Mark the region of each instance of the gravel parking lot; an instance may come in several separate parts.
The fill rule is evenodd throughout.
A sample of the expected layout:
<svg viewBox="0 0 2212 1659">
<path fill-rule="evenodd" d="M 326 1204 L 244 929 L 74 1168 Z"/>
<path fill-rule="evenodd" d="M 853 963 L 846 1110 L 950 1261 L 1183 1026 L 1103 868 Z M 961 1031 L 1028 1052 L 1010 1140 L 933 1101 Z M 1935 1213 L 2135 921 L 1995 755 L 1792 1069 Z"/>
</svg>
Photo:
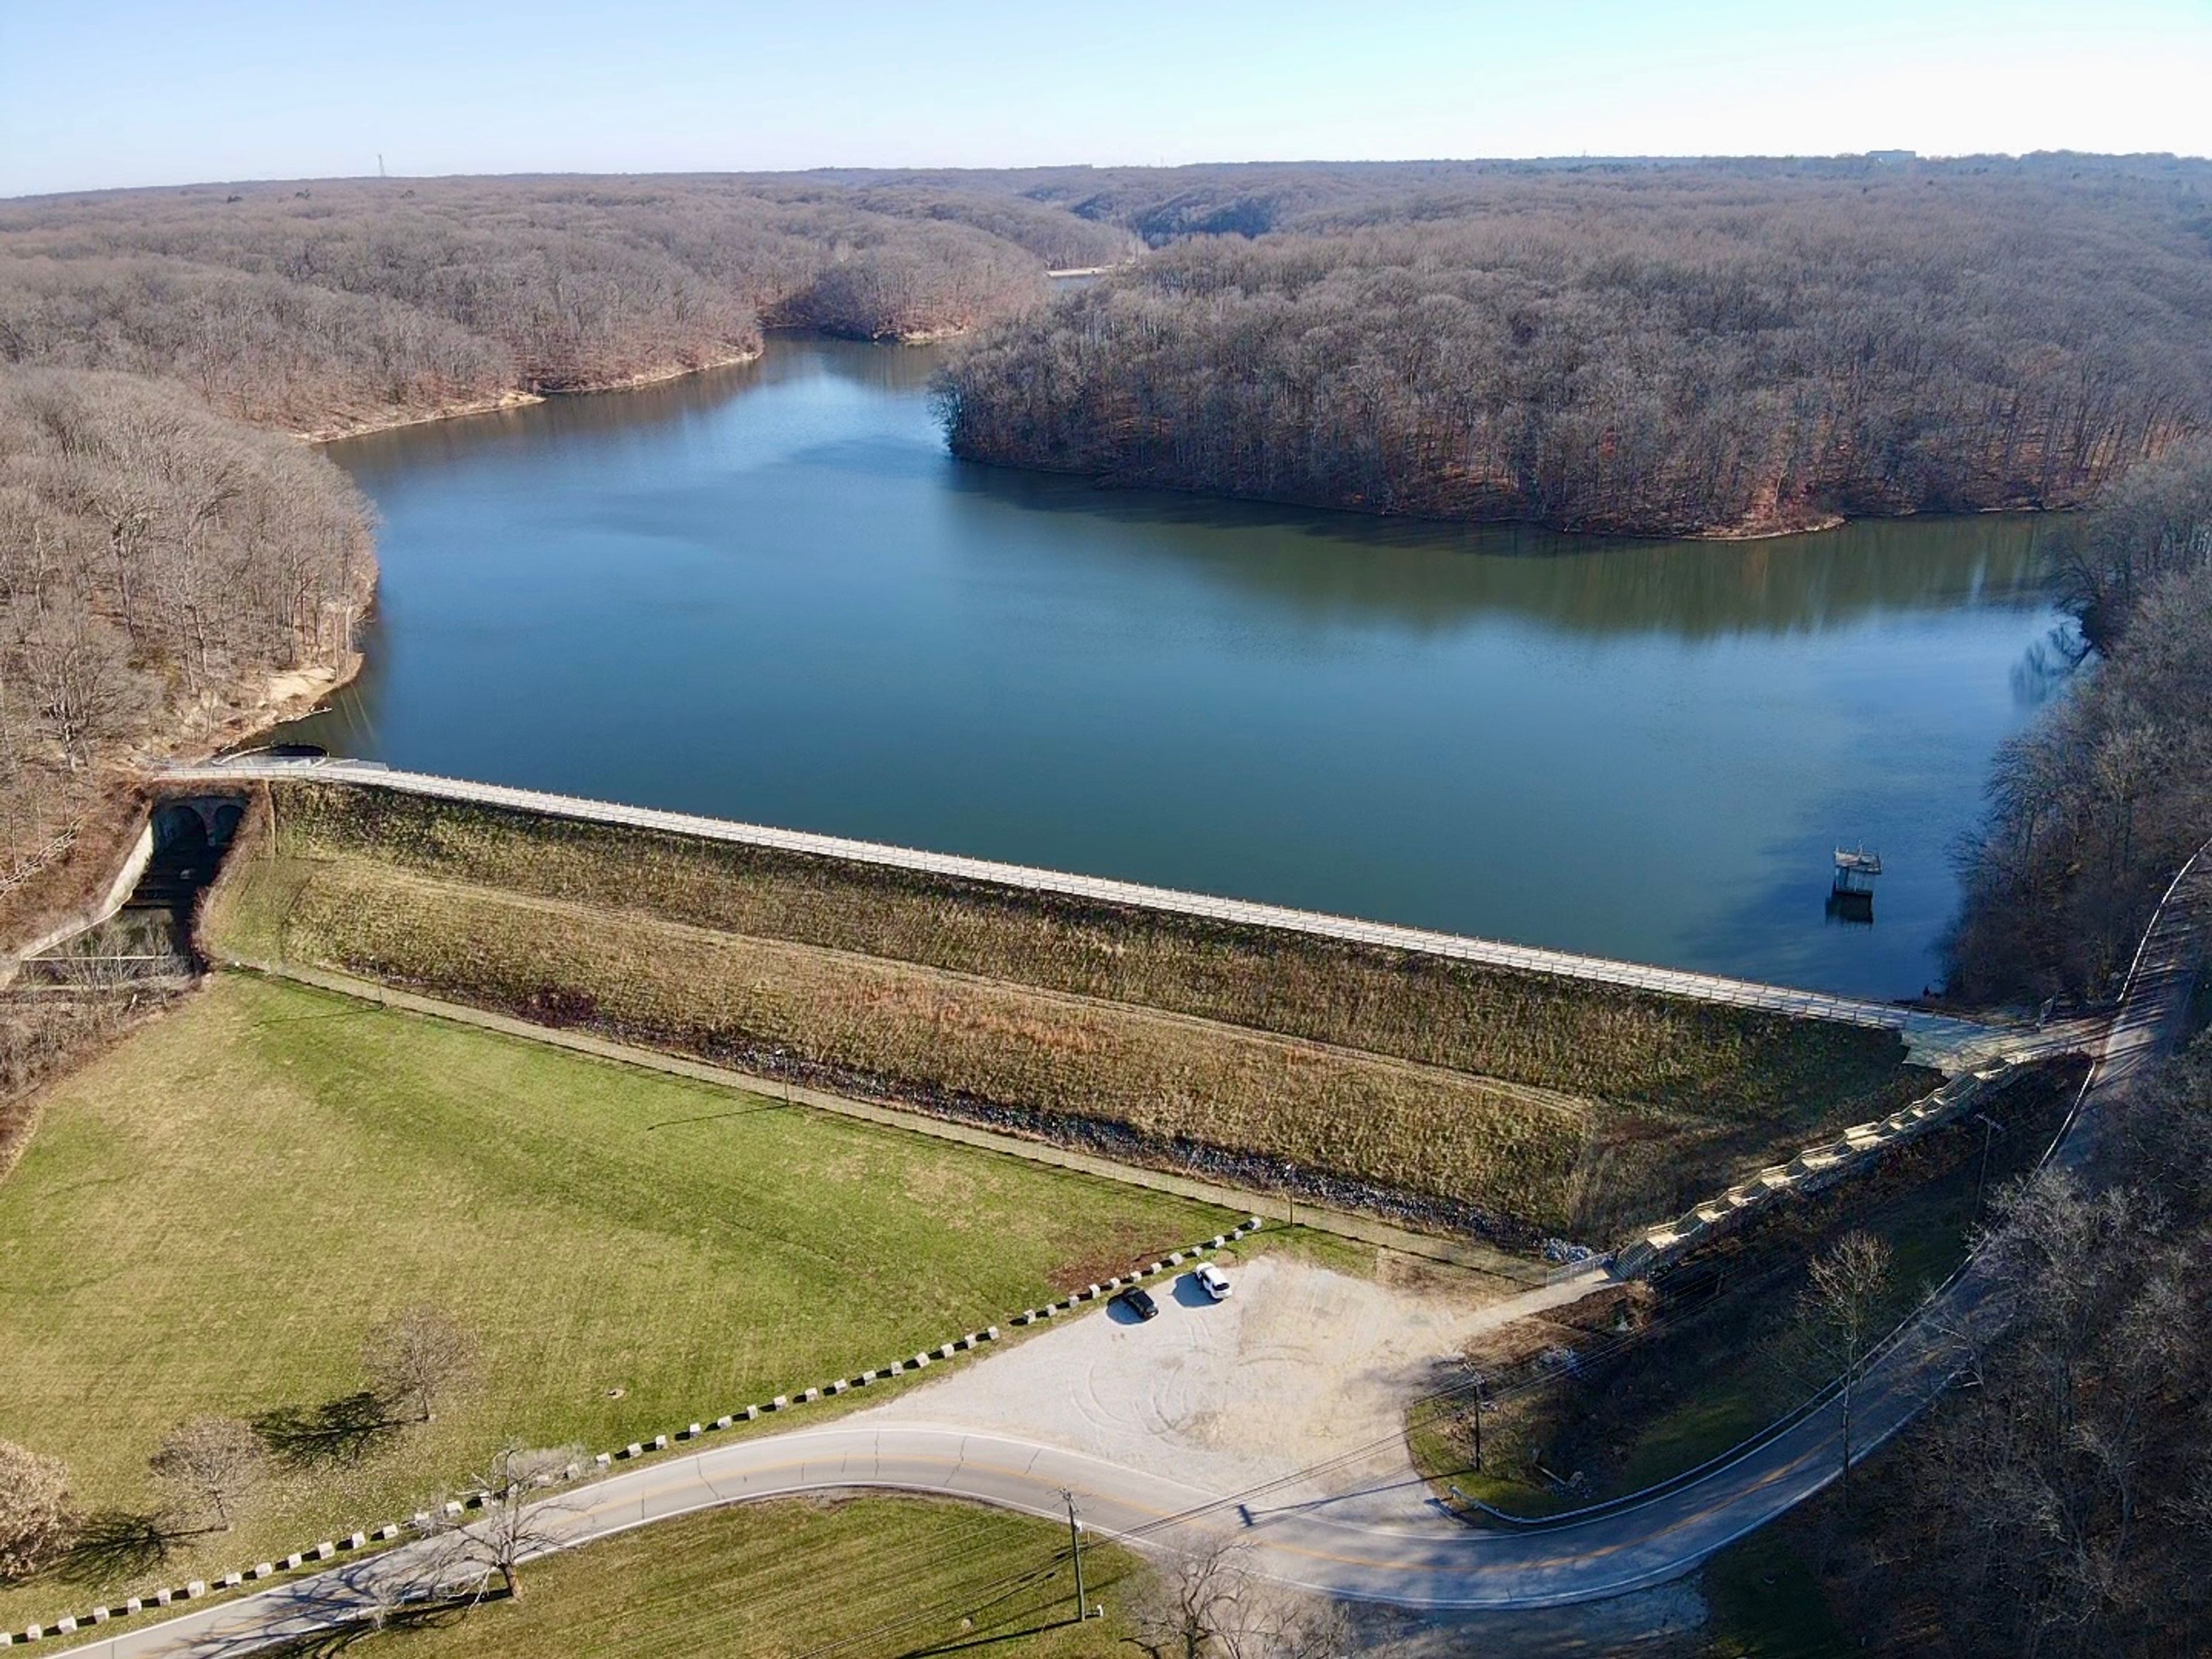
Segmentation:
<svg viewBox="0 0 2212 1659">
<path fill-rule="evenodd" d="M 1325 1503 L 1329 1516 L 1367 1524 L 1421 1521 L 1428 1497 L 1410 1464 L 1401 1436 L 1406 1405 L 1431 1386 L 1432 1367 L 1480 1330 L 1583 1294 L 1584 1286 L 1561 1286 L 1498 1302 L 1458 1275 L 1397 1284 L 1352 1277 L 1279 1254 L 1230 1266 L 1233 1295 L 1215 1304 L 1188 1274 L 1154 1286 L 1160 1316 L 1143 1322 L 1117 1304 L 1097 1309 L 852 1421 L 990 1430 L 1033 1438 L 1227 1494 L 1297 1477 L 1253 1500 L 1255 1509 Z"/>
</svg>

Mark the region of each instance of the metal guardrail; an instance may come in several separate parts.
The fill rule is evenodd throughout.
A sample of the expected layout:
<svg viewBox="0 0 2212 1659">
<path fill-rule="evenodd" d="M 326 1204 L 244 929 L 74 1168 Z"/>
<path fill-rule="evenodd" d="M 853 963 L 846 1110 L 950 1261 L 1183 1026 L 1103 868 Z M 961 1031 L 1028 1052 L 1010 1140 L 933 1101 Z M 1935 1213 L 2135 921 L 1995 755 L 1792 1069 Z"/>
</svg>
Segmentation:
<svg viewBox="0 0 2212 1659">
<path fill-rule="evenodd" d="M 990 860 L 393 769 L 374 763 L 332 759 L 242 759 L 174 768 L 161 775 L 179 781 L 214 783 L 318 780 L 757 847 L 1314 936 L 1713 1003 L 1883 1030 L 1956 1045 L 1988 1038 L 1994 1027 L 1891 1005 L 1692 972 Z"/>
<path fill-rule="evenodd" d="M 1574 1526 L 1645 1506 L 1718 1476 L 1807 1420 L 1839 1395 L 1848 1377 L 1863 1377 L 1929 1323 L 1944 1301 L 1983 1264 L 1984 1249 L 1977 1247 L 1868 1351 L 1854 1370 L 1831 1381 L 1764 1427 L 1705 1462 L 1632 1492 L 1578 1509 L 1545 1516 L 1521 1516 L 1476 1501 L 1473 1506 L 1516 1531 L 1543 1531 Z M 2185 898 L 2178 910 L 2174 901 L 2203 866 L 2212 862 L 2212 841 L 2208 841 L 2185 862 L 2169 884 L 2139 941 L 2123 985 L 2118 1006 L 2124 1012 L 2140 986 L 2154 941 L 2194 927 L 2193 899 Z M 2100 1065 L 2094 1063 L 2081 1084 L 2063 1120 L 2035 1164 L 2039 1173 L 2051 1163 L 2076 1129 L 2082 1106 L 2097 1081 Z M 1955 1365 L 1943 1371 L 1929 1398 L 1940 1394 L 1959 1374 Z M 1875 1450 L 1886 1437 L 1877 1437 L 1858 1449 L 1854 1462 Z M 1891 1433 L 1917 1415 L 1917 1407 L 1893 1425 Z"/>
</svg>

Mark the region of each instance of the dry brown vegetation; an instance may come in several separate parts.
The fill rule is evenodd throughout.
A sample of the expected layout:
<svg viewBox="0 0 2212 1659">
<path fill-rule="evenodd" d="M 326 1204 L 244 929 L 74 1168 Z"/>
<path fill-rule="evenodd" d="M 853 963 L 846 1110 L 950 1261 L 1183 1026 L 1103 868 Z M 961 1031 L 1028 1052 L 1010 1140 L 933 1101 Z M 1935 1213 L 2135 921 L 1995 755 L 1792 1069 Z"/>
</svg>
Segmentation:
<svg viewBox="0 0 2212 1659">
<path fill-rule="evenodd" d="M 287 439 L 246 429 L 210 411 L 177 387 L 125 375 L 35 369 L 0 375 L 0 919 L 15 939 L 104 888 L 137 822 L 124 775 L 139 754 L 210 744 L 260 709 L 282 676 L 295 675 L 301 688 L 330 684 L 351 660 L 353 625 L 368 600 L 374 568 L 367 504 L 333 465 Z"/>
<path fill-rule="evenodd" d="M 36 1122 L 40 1087 L 113 1042 L 139 1021 L 166 1005 L 169 997 L 161 991 L 0 993 L 0 1180 L 4 1180 L 31 1136 Z"/>
<path fill-rule="evenodd" d="M 958 357 L 943 384 L 943 409 L 955 453 L 978 459 L 1084 473 L 1108 481 L 1452 519 L 1522 519 L 1578 529 L 1653 533 L 1774 532 L 1843 515 L 2073 504 L 2212 418 L 2212 270 L 2203 240 L 2212 167 L 2167 158 L 2037 157 L 1887 166 L 1869 161 L 1183 170 L 1096 180 L 1077 210 L 1112 215 L 1170 246 L 1121 274 L 994 330 Z"/>
<path fill-rule="evenodd" d="M 2057 562 L 2065 603 L 2080 622 L 2086 653 L 2069 692 L 2000 751 L 1992 766 L 1985 819 L 1960 850 L 1966 901 L 1948 947 L 1954 991 L 1975 1001 L 2100 999 L 2113 988 L 2169 879 L 2212 834 L 2212 449 L 2195 445 L 2132 477 L 2059 537 Z"/>
<path fill-rule="evenodd" d="M 296 783 L 277 792 L 287 852 L 368 854 L 430 876 L 601 907 L 641 911 L 678 922 L 890 958 L 1206 1018 L 1649 1109 L 1753 1122 L 1803 1110 L 1809 1097 L 1869 1098 L 1891 1081 L 1904 1054 L 1894 1035 L 1494 969 L 1474 963 L 758 848 L 464 805 L 394 792 Z"/>
<path fill-rule="evenodd" d="M 1041 297 L 1047 261 L 1115 257 L 1128 234 L 996 191 L 879 186 L 860 191 L 805 181 L 696 178 L 345 180 L 122 192 L 0 204 L 0 361 L 122 369 L 179 380 L 214 409 L 258 424 L 329 434 L 529 394 L 617 386 L 750 355 L 765 324 L 808 327 L 868 338 L 936 337 Z"/>
<path fill-rule="evenodd" d="M 416 984 L 467 1001 L 839 1085 L 1148 1161 L 1179 1164 L 1512 1237 L 1560 1230 L 1604 1235 L 1712 1185 L 1721 1171 L 1814 1126 L 1854 1120 L 1923 1085 L 1893 1037 L 1412 956 L 731 845 L 647 835 L 328 785 L 286 784 L 274 789 L 275 838 L 258 809 L 206 921 L 210 950 L 238 959 L 307 965 Z"/>
</svg>

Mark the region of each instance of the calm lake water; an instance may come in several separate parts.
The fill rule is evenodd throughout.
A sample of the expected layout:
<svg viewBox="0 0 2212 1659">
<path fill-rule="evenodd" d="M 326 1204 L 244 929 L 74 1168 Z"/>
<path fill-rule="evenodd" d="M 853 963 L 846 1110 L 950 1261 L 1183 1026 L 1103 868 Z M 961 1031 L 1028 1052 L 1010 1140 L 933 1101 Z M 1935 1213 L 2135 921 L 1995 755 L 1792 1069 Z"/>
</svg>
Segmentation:
<svg viewBox="0 0 2212 1659">
<path fill-rule="evenodd" d="M 398 766 L 987 856 L 1867 995 L 1918 993 L 1957 894 L 1946 849 L 1972 820 L 1990 752 L 2033 712 L 2027 658 L 2056 622 L 2037 592 L 2033 523 L 1990 519 L 1859 525 L 1818 536 L 1739 545 L 1573 540 L 1102 490 L 950 459 L 927 409 L 929 352 L 779 337 L 759 363 L 668 386 L 374 435 L 331 448 L 381 510 L 383 589 L 363 679 L 289 734 Z M 1873 927 L 1830 924 L 1823 908 L 1837 843 L 1878 848 L 1886 861 Z"/>
</svg>

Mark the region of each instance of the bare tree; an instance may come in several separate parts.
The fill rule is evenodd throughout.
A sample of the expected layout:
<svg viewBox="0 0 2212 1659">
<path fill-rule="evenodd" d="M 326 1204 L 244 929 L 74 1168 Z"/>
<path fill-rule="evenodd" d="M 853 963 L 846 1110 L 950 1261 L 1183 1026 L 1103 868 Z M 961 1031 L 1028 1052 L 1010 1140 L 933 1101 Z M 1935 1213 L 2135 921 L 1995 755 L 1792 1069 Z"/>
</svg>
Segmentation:
<svg viewBox="0 0 2212 1659">
<path fill-rule="evenodd" d="M 235 1511 L 251 1495 L 267 1473 L 267 1455 L 262 1442 L 247 1422 L 234 1418 L 202 1414 L 178 1426 L 167 1436 L 149 1462 L 155 1475 L 197 1525 L 194 1530 L 228 1531 L 234 1525 Z"/>
<path fill-rule="evenodd" d="M 1349 1650 L 1349 1631 L 1340 1608 L 1324 1598 L 1301 1594 L 1258 1578 L 1250 1571 L 1248 1550 L 1240 1544 L 1225 1541 L 1181 1556 L 1156 1571 L 1150 1589 L 1133 1608 L 1132 1641 L 1155 1659 L 1334 1659 Z"/>
<path fill-rule="evenodd" d="M 31 1576 L 45 1569 L 67 1547 L 77 1522 L 66 1468 L 59 1462 L 0 1439 L 0 1583 Z"/>
<path fill-rule="evenodd" d="M 1871 1347 L 1885 1329 L 1884 1316 L 1893 1283 L 1892 1253 L 1887 1242 L 1864 1231 L 1852 1231 L 1813 1259 L 1799 1303 L 1796 1346 L 1808 1373 L 1837 1383 L 1840 1419 L 1840 1462 L 1846 1506 L 1853 1450 L 1854 1414 L 1862 1370 Z"/>
<path fill-rule="evenodd" d="M 388 1405 L 410 1411 L 422 1423 L 433 1422 L 438 1403 L 472 1379 L 480 1359 L 479 1346 L 471 1332 L 446 1313 L 429 1305 L 416 1305 L 374 1327 L 364 1344 L 363 1364 L 376 1395 Z"/>
<path fill-rule="evenodd" d="M 1132 1612 L 1133 1641 L 1154 1659 L 1205 1659 L 1218 1653 L 1222 1633 L 1239 1622 L 1236 1601 L 1244 1582 L 1243 1547 L 1224 1543 L 1177 1556 L 1156 1570 L 1151 1587 Z"/>
<path fill-rule="evenodd" d="M 528 1449 L 513 1442 L 496 1454 L 468 1492 L 477 1504 L 444 1525 L 445 1549 L 439 1559 L 441 1583 L 475 1586 L 478 1593 L 495 1573 L 510 1598 L 520 1598 L 520 1566 L 529 1559 L 558 1546 L 563 1536 L 563 1522 L 573 1507 L 549 1491 L 574 1476 L 583 1462 L 580 1448 Z"/>
</svg>

